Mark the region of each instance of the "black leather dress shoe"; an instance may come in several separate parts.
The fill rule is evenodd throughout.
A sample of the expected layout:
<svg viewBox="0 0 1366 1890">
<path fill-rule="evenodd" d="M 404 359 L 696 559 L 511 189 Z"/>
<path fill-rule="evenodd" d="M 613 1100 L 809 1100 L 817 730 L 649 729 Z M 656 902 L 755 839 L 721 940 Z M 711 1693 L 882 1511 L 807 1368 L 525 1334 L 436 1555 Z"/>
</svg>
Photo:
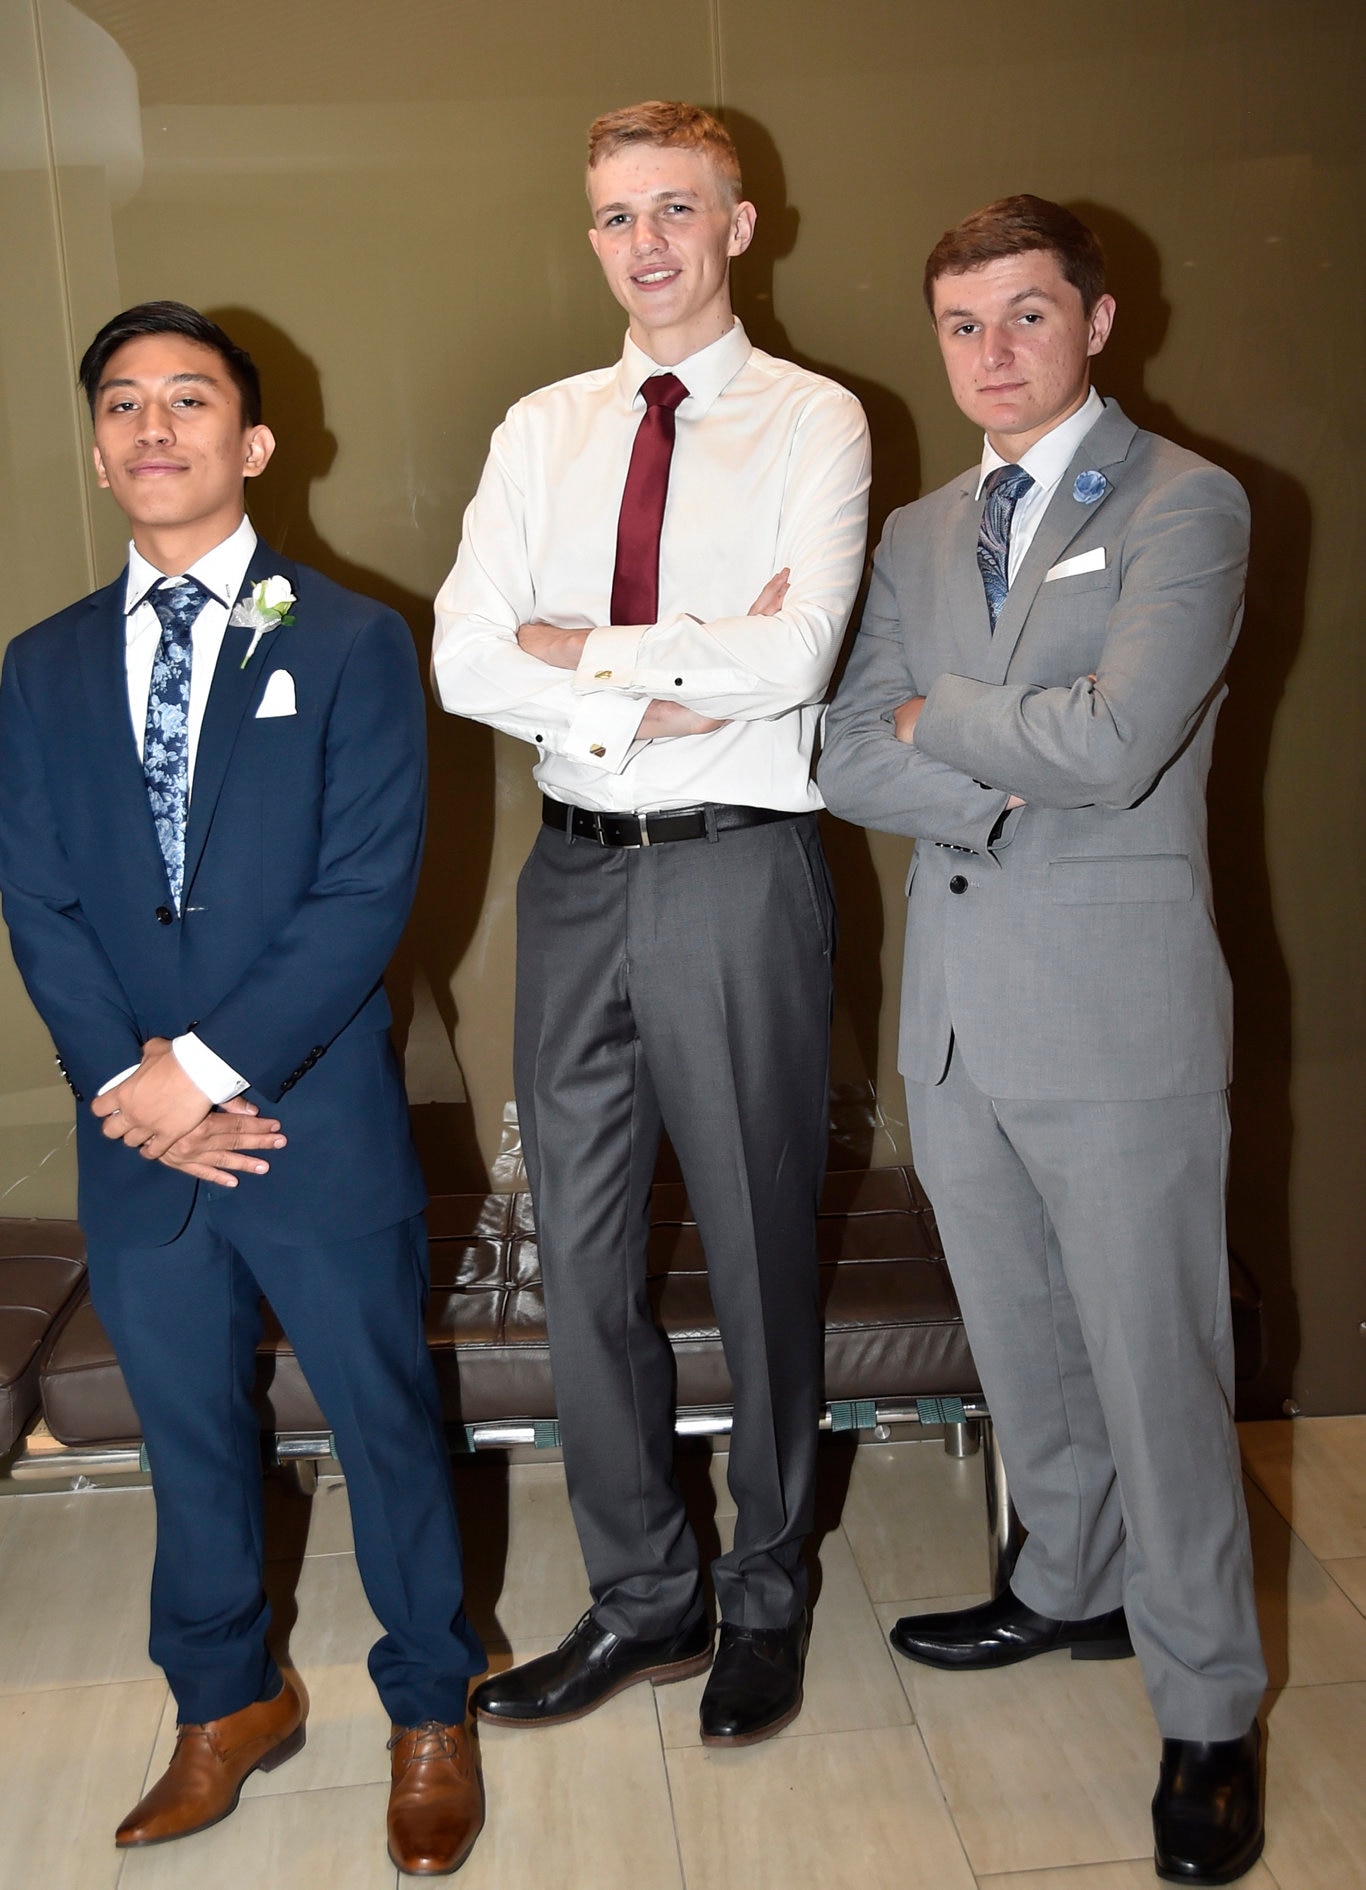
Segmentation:
<svg viewBox="0 0 1366 1890">
<path fill-rule="evenodd" d="M 804 1663 L 808 1634 L 808 1618 L 804 1612 L 794 1624 L 778 1630 L 749 1629 L 722 1622 L 713 1666 L 700 1706 L 701 1739 L 705 1746 L 744 1746 L 769 1738 L 793 1720 L 801 1710 Z"/>
<path fill-rule="evenodd" d="M 1260 1727 L 1255 1721 L 1246 1734 L 1235 1740 L 1210 1742 L 1164 1739 L 1158 1788 L 1152 1805 L 1157 1876 L 1165 1881 L 1201 1887 L 1230 1884 L 1249 1870 L 1261 1855 L 1264 1841 L 1260 1771 Z"/>
<path fill-rule="evenodd" d="M 970 1670 L 998 1668 L 1044 1653 L 1067 1647 L 1073 1659 L 1109 1660 L 1133 1656 L 1133 1650 L 1122 1608 L 1084 1621 L 1059 1621 L 1033 1612 L 1007 1589 L 990 1601 L 965 1610 L 901 1618 L 889 1635 L 894 1648 L 908 1658 L 939 1668 Z"/>
<path fill-rule="evenodd" d="M 661 1639 L 621 1638 L 597 1624 L 590 1609 L 555 1651 L 485 1681 L 473 1692 L 472 1705 L 479 1720 L 500 1725 L 548 1726 L 577 1719 L 630 1685 L 646 1680 L 665 1685 L 704 1672 L 711 1663 L 711 1627 L 703 1615 L 675 1634 Z"/>
</svg>

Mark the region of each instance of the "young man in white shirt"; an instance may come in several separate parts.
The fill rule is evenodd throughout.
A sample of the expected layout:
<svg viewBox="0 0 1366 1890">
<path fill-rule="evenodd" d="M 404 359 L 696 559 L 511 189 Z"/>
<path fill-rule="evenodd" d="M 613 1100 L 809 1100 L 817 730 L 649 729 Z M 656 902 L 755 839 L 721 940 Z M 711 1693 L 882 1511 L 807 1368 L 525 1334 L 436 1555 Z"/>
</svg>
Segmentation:
<svg viewBox="0 0 1366 1890">
<path fill-rule="evenodd" d="M 712 1663 L 697 1557 L 673 1471 L 672 1359 L 645 1296 L 649 1192 L 662 1126 L 676 1148 L 698 1224 L 733 1385 L 730 1480 L 738 1511 L 734 1546 L 713 1568 L 722 1635 L 700 1715 L 707 1743 L 740 1744 L 772 1735 L 799 1711 L 808 1614 L 801 1546 L 810 1527 L 821 1369 L 814 1218 L 825 1158 L 833 902 L 817 830 L 813 751 L 823 699 L 862 570 L 869 472 L 866 425 L 857 401 L 833 383 L 753 349 L 731 310 L 728 265 L 748 247 L 755 222 L 729 135 L 707 112 L 654 102 L 601 117 L 589 131 L 590 242 L 630 325 L 621 362 L 538 391 L 514 407 L 496 433 L 454 568 L 438 598 L 434 672 L 442 703 L 535 744 L 545 820 L 520 882 L 515 1082 L 540 1244 L 551 1352 L 568 1483 L 595 1604 L 558 1650 L 481 1686 L 475 1709 L 495 1724 L 542 1724 L 580 1716 L 627 1684 L 680 1679 Z"/>
</svg>

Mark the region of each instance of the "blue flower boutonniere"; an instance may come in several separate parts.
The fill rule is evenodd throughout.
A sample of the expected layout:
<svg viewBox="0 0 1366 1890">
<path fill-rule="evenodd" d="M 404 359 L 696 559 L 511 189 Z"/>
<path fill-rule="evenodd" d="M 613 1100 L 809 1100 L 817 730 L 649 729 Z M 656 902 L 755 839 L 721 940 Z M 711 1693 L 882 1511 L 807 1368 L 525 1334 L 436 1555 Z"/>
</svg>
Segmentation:
<svg viewBox="0 0 1366 1890">
<path fill-rule="evenodd" d="M 1073 499 L 1080 503 L 1090 505 L 1101 499 L 1109 488 L 1109 483 L 1103 474 L 1095 470 L 1085 470 L 1077 475 L 1073 488 Z"/>
<path fill-rule="evenodd" d="M 238 604 L 229 617 L 229 626 L 251 628 L 254 634 L 240 667 L 244 669 L 249 662 L 262 636 L 281 624 L 290 625 L 295 621 L 289 610 L 296 600 L 288 580 L 281 576 L 275 575 L 259 581 L 253 586 L 249 598 Z"/>
</svg>

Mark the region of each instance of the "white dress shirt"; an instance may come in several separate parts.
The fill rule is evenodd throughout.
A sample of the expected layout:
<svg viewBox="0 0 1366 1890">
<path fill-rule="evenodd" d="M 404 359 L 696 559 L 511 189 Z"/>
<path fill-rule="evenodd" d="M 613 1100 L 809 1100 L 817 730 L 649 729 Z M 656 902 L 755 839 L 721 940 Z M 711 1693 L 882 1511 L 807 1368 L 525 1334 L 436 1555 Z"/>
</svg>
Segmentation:
<svg viewBox="0 0 1366 1890">
<path fill-rule="evenodd" d="M 1082 407 L 1037 441 L 1017 462 L 1036 482 L 1018 500 L 1012 518 L 1009 539 L 1007 585 L 1013 582 L 1054 493 L 1086 434 L 1104 412 L 1104 402 L 1093 387 Z M 995 469 L 1009 463 L 985 440 L 977 491 L 979 499 L 987 476 Z"/>
<path fill-rule="evenodd" d="M 870 470 L 866 421 L 855 397 L 833 382 L 754 348 L 738 322 L 722 337 L 671 369 L 663 369 L 628 339 L 620 363 L 559 382 L 518 402 L 495 433 L 479 488 L 466 513 L 458 560 L 437 597 L 433 674 L 442 705 L 537 745 L 536 781 L 553 798 L 599 811 L 647 811 L 716 801 L 803 812 L 822 806 L 811 767 L 825 693 L 862 573 Z M 645 626 L 608 627 L 619 511 L 648 376 L 673 371 L 689 390 L 679 407 L 660 551 L 658 621 Z M 590 631 L 576 672 L 547 665 L 518 648 L 516 630 L 532 621 Z M 726 725 L 704 735 L 639 741 L 637 726 L 653 698 L 676 700 Z M 769 578 L 786 565 L 791 586 L 779 615 L 747 615 Z"/>
<path fill-rule="evenodd" d="M 241 588 L 257 544 L 257 535 L 245 515 L 234 532 L 190 567 L 186 575 L 196 577 L 211 594 L 191 630 L 192 657 L 188 725 L 188 766 L 191 795 L 198 743 L 211 684 L 231 609 Z M 154 566 L 130 542 L 125 593 L 126 631 L 125 660 L 130 718 L 140 760 L 143 753 L 151 678 L 163 627 L 147 597 L 166 575 Z M 172 1041 L 173 1054 L 192 1081 L 217 1105 L 241 1094 L 250 1084 L 191 1032 Z M 102 1085 L 101 1094 L 126 1079 L 138 1066 L 134 1064 Z"/>
</svg>

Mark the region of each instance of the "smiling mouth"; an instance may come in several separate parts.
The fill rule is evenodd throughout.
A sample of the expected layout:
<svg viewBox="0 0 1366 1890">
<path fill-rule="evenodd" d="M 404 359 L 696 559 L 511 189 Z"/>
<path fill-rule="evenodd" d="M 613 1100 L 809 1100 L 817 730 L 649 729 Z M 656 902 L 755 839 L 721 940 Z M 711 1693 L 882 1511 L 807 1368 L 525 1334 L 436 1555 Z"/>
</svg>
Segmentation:
<svg viewBox="0 0 1366 1890">
<path fill-rule="evenodd" d="M 647 288 L 658 286 L 676 278 L 680 272 L 676 269 L 658 269 L 651 271 L 634 274 L 631 279 L 639 286 Z"/>
</svg>

